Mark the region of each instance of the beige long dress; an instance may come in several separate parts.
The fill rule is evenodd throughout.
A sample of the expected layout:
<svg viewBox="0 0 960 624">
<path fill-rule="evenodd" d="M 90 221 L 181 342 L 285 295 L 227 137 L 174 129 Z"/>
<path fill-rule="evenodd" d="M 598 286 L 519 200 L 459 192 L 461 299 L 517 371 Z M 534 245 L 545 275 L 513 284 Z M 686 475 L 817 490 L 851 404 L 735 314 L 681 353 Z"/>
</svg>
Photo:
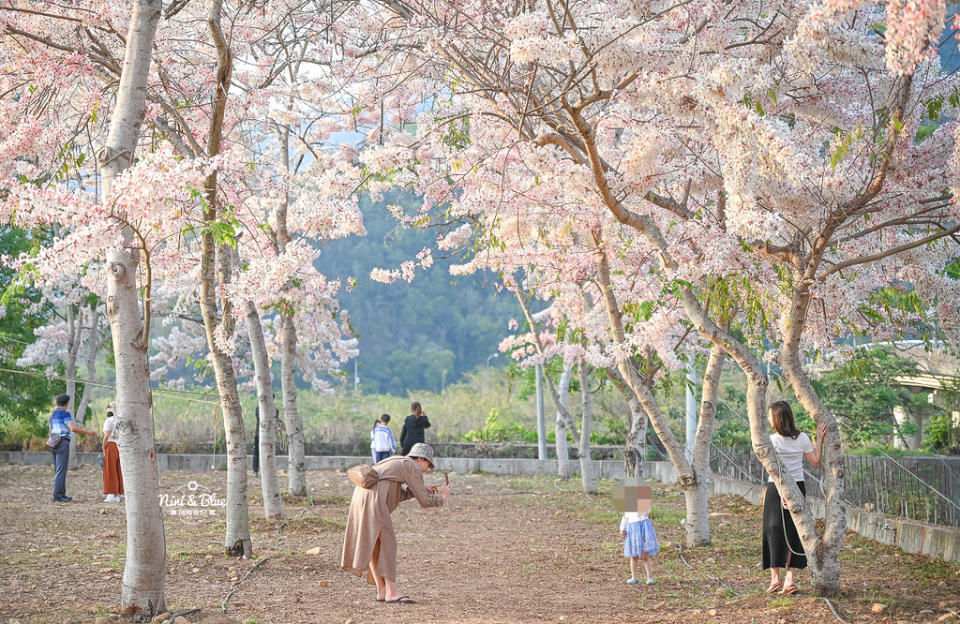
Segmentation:
<svg viewBox="0 0 960 624">
<path fill-rule="evenodd" d="M 376 560 L 377 573 L 389 581 L 396 582 L 397 542 L 391 515 L 400 502 L 414 497 L 422 507 L 438 507 L 444 504 L 441 496 L 428 490 L 423 482 L 423 471 L 414 459 L 402 456 L 392 456 L 375 465 L 380 480 L 370 489 L 355 487 L 347 519 L 341 565 L 342 569 L 360 576 L 367 570 L 371 560 Z M 375 582 L 368 574 L 368 584 Z"/>
</svg>

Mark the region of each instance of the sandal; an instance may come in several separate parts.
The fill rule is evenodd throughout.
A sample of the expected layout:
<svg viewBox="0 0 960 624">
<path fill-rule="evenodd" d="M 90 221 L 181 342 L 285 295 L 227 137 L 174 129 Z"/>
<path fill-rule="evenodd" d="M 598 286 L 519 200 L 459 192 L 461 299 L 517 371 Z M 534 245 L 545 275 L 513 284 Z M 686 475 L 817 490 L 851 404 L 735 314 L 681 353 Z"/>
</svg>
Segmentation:
<svg viewBox="0 0 960 624">
<path fill-rule="evenodd" d="M 396 604 L 416 604 L 416 601 L 412 599 L 408 596 L 401 596 L 394 600 L 386 600 L 385 603 Z"/>
<path fill-rule="evenodd" d="M 771 582 L 769 586 L 765 591 L 765 593 L 770 594 L 774 593 L 782 587 L 783 583 L 779 579 L 775 582 Z"/>
<path fill-rule="evenodd" d="M 781 592 L 786 595 L 791 595 L 797 593 L 798 590 L 795 584 L 792 583 L 784 586 Z"/>
</svg>

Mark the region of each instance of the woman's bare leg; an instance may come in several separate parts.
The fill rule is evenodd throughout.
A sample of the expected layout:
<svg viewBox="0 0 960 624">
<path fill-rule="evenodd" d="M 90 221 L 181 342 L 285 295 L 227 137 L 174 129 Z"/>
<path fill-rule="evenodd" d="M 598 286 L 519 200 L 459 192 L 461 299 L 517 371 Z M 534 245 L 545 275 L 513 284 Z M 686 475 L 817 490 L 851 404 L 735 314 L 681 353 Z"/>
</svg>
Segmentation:
<svg viewBox="0 0 960 624">
<path fill-rule="evenodd" d="M 370 578 L 373 579 L 377 587 L 377 599 L 382 601 L 386 599 L 385 580 L 377 573 L 377 565 L 379 558 L 380 541 L 378 540 L 375 545 L 371 556 L 371 560 L 368 568 L 369 570 Z"/>
</svg>

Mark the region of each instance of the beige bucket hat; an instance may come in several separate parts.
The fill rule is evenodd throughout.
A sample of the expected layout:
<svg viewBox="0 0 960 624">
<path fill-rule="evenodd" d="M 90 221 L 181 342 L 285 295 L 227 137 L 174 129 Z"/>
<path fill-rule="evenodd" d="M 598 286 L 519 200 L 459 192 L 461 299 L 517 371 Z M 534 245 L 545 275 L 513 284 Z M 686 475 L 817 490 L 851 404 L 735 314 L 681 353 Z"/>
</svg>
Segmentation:
<svg viewBox="0 0 960 624">
<path fill-rule="evenodd" d="M 430 445 L 423 443 L 415 443 L 408 454 L 408 457 L 418 457 L 427 460 L 430 464 L 431 468 L 434 468 L 434 450 Z"/>
</svg>

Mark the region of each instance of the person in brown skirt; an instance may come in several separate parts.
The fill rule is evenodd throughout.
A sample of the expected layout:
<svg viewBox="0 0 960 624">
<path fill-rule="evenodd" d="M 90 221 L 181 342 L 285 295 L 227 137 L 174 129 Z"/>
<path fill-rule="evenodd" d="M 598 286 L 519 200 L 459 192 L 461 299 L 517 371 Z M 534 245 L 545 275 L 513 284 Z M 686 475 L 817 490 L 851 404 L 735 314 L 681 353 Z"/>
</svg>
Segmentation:
<svg viewBox="0 0 960 624">
<path fill-rule="evenodd" d="M 440 507 L 450 494 L 450 485 L 425 487 L 422 475 L 433 468 L 433 448 L 424 443 L 418 443 L 411 448 L 408 456 L 395 455 L 381 461 L 375 467 L 380 479 L 369 489 L 355 486 L 347 520 L 340 568 L 360 576 L 368 570 L 368 583 L 377 585 L 377 601 L 398 604 L 411 604 L 416 601 L 398 591 L 396 577 L 398 546 L 391 515 L 401 501 L 415 498 L 422 507 Z"/>
<path fill-rule="evenodd" d="M 107 418 L 104 423 L 102 447 L 104 459 L 103 468 L 103 492 L 106 496 L 104 503 L 116 503 L 121 502 L 120 496 L 124 493 L 122 475 L 117 440 L 117 433 L 116 429 L 117 421 L 113 411 L 112 403 L 107 410 Z"/>
</svg>

